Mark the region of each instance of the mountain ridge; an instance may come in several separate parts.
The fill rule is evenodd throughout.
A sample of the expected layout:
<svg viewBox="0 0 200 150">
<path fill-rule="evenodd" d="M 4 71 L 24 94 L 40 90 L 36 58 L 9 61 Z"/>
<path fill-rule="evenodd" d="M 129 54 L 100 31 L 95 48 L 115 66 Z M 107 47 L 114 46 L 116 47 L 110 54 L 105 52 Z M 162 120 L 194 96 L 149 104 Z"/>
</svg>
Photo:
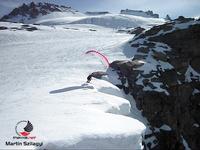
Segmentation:
<svg viewBox="0 0 200 150">
<path fill-rule="evenodd" d="M 200 55 L 199 51 L 200 45 L 200 20 L 196 20 L 192 18 L 185 18 L 181 16 L 179 18 L 161 25 L 155 26 L 152 28 L 135 36 L 129 43 L 130 46 L 129 50 L 129 54 L 132 53 L 129 61 L 114 61 L 111 65 L 118 73 L 122 83 L 118 86 L 124 90 L 126 94 L 130 94 L 133 98 L 131 103 L 134 109 L 135 102 L 138 109 L 142 111 L 143 116 L 146 117 L 149 122 L 148 126 L 149 130 L 145 133 L 144 140 L 145 149 L 161 149 L 166 150 L 170 149 L 174 150 L 176 149 L 180 150 L 187 149 L 189 147 L 194 150 L 198 150 L 199 146 L 200 133 L 199 130 L 200 120 L 199 111 L 200 83 L 200 66 L 198 62 L 200 61 Z"/>
<path fill-rule="evenodd" d="M 23 3 L 22 5 L 18 7 L 13 9 L 8 15 L 4 15 L 0 20 L 3 21 L 11 21 L 11 23 L 14 19 L 14 22 L 22 22 L 22 23 L 27 21 L 28 20 L 35 19 L 37 17 L 46 15 L 51 13 L 52 12 L 69 12 L 73 14 L 74 14 L 79 11 L 72 9 L 72 8 L 67 6 L 54 4 L 50 3 L 44 3 L 40 2 L 36 3 L 32 2 L 28 4 Z"/>
</svg>

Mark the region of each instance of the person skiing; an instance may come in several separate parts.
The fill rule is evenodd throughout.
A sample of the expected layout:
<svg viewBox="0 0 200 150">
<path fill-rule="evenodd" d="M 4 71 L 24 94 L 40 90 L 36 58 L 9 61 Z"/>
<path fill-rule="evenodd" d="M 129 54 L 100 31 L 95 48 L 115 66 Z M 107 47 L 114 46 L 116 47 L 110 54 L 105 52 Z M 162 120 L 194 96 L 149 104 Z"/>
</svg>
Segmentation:
<svg viewBox="0 0 200 150">
<path fill-rule="evenodd" d="M 103 78 L 101 77 L 107 75 L 109 75 L 105 72 L 99 71 L 95 72 L 94 72 L 90 74 L 87 78 L 87 83 L 91 83 L 90 82 L 92 79 L 92 77 L 99 79 Z"/>
</svg>

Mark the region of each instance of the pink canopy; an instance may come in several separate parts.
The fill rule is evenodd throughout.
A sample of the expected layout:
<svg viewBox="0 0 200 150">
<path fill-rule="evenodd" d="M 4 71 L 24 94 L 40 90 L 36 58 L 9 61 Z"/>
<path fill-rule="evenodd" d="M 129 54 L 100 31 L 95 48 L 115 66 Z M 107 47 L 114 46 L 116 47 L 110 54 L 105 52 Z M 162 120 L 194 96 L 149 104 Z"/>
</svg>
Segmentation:
<svg viewBox="0 0 200 150">
<path fill-rule="evenodd" d="M 102 59 L 100 60 L 104 63 L 102 64 L 105 64 L 106 67 L 109 67 L 110 64 L 107 57 L 96 50 L 90 50 L 85 53 L 86 54 L 91 54 L 96 56 L 100 58 Z"/>
</svg>

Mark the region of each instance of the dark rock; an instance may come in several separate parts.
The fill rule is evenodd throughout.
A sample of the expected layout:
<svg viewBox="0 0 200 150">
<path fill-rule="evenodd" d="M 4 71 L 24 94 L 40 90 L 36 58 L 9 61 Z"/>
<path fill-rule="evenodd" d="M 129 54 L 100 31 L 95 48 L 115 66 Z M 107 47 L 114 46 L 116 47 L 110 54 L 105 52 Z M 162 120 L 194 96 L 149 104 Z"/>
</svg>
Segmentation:
<svg viewBox="0 0 200 150">
<path fill-rule="evenodd" d="M 148 55 L 143 55 L 138 54 L 134 55 L 134 58 L 132 59 L 133 61 L 138 60 L 144 60 L 147 56 Z"/>
<path fill-rule="evenodd" d="M 159 18 L 159 15 L 158 14 L 154 14 L 153 11 L 149 10 L 145 12 L 146 11 L 138 10 L 124 9 L 126 10 L 121 10 L 120 12 L 121 14 L 125 14 L 137 16 L 147 16 L 153 18 Z"/>
<path fill-rule="evenodd" d="M 132 44 L 131 47 L 139 47 L 140 44 L 136 43 L 138 44 Z"/>
<path fill-rule="evenodd" d="M 133 29 L 128 31 L 129 34 L 135 34 L 135 36 L 136 36 L 142 33 L 145 29 L 140 27 L 137 27 Z"/>
<path fill-rule="evenodd" d="M 25 29 L 28 31 L 32 31 L 39 30 L 35 27 L 29 27 Z"/>
<path fill-rule="evenodd" d="M 162 130 L 158 133 L 155 133 L 156 137 L 159 139 L 159 143 L 156 148 L 156 149 L 165 150 L 185 150 L 184 146 L 183 145 L 179 140 L 177 137 L 175 132 L 173 131 L 166 131 Z"/>
<path fill-rule="evenodd" d="M 125 93 L 125 94 L 129 94 L 129 88 L 127 87 L 123 87 L 123 89 Z"/>
<path fill-rule="evenodd" d="M 185 73 L 189 66 L 190 65 L 196 72 L 200 73 L 200 24 L 194 21 L 194 19 L 179 17 L 177 20 L 158 26 L 152 28 L 144 33 L 142 33 L 132 41 L 129 43 L 138 48 L 138 52 L 146 52 L 145 55 L 139 55 L 137 52 L 132 61 L 114 61 L 111 66 L 118 72 L 121 77 L 122 84 L 122 88 L 126 93 L 130 93 L 134 97 L 135 102 L 131 101 L 130 102 L 133 107 L 136 101 L 136 107 L 142 112 L 142 115 L 146 117 L 150 124 L 150 129 L 152 130 L 152 134 L 143 136 L 148 139 L 153 136 L 155 136 L 157 140 L 155 140 L 156 146 L 152 148 L 153 143 L 147 143 L 143 142 L 146 149 L 148 148 L 157 150 L 163 149 L 180 150 L 184 150 L 183 142 L 183 138 L 186 140 L 190 148 L 194 150 L 198 150 L 200 146 L 200 93 L 193 94 L 195 88 L 196 89 L 200 90 L 200 84 L 199 77 L 193 77 L 191 82 L 185 81 Z M 143 64 L 141 60 L 146 61 L 150 61 L 145 59 L 149 55 L 153 55 L 156 67 L 156 69 L 152 70 L 147 74 L 143 74 L 143 70 L 137 70 L 137 68 Z M 156 46 L 156 42 L 165 43 L 172 49 L 163 53 L 152 49 Z M 176 29 L 173 25 L 193 21 L 191 26 L 185 29 Z M 170 63 L 175 68 L 171 69 L 161 69 L 165 67 L 159 65 L 159 60 Z M 163 129 L 154 132 L 154 128 L 159 128 L 165 124 L 171 128 L 170 132 Z M 156 82 L 161 82 L 160 87 L 168 92 L 155 91 L 158 88 L 154 86 Z M 143 44 L 137 43 L 132 44 L 135 40 L 140 38 L 145 41 Z M 142 80 L 143 85 L 136 85 L 138 79 Z M 124 87 L 125 81 L 128 81 L 128 87 Z M 148 51 L 145 49 L 139 47 L 148 47 Z M 163 34 L 156 34 L 162 30 Z M 166 31 L 170 31 L 171 32 L 164 33 Z M 145 91 L 146 89 L 150 89 L 149 91 Z M 139 65 L 135 64 L 139 63 Z"/>
<path fill-rule="evenodd" d="M 30 16 L 31 18 L 35 18 L 39 15 L 39 11 L 34 4 L 33 6 L 31 6 L 30 12 Z"/>
<path fill-rule="evenodd" d="M 20 28 L 16 27 L 12 27 L 9 29 L 16 30 L 23 30 Z"/>
<path fill-rule="evenodd" d="M 25 27 L 30 27 L 28 26 L 30 25 L 24 24 L 20 26 L 27 28 Z"/>
<path fill-rule="evenodd" d="M 188 67 L 189 62 L 188 58 L 180 57 L 175 57 L 173 56 L 169 58 L 169 62 L 173 67 L 174 65 L 174 67 L 177 71 L 178 72 L 182 73 L 180 74 L 185 74 L 186 71 Z"/>
<path fill-rule="evenodd" d="M 149 48 L 145 47 L 139 47 L 137 50 L 137 52 L 146 53 L 148 53 L 149 52 Z"/>
<path fill-rule="evenodd" d="M 145 79 L 142 81 L 144 86 L 146 86 L 150 83 L 149 79 Z"/>
<path fill-rule="evenodd" d="M 153 51 L 153 55 L 152 55 L 156 60 L 160 60 L 166 62 L 168 61 L 168 59 L 167 55 L 163 54 L 165 53 L 159 52 L 152 50 Z"/>
<path fill-rule="evenodd" d="M 114 68 L 115 70 L 119 70 L 123 75 L 127 76 L 131 75 L 132 71 L 133 72 L 135 71 L 132 69 L 137 68 L 143 65 L 144 64 L 140 62 L 136 60 L 137 61 L 115 61 L 110 64 L 110 67 Z"/>
<path fill-rule="evenodd" d="M 200 73 L 200 57 L 195 57 L 191 59 L 190 64 L 193 69 L 197 72 Z"/>
<path fill-rule="evenodd" d="M 169 87 L 174 86 L 176 86 L 178 83 L 178 77 L 177 72 L 173 69 L 169 70 L 165 70 L 164 72 L 161 72 L 161 77 L 159 78 L 161 78 L 163 83 Z"/>
<path fill-rule="evenodd" d="M 165 18 L 165 20 L 170 21 L 172 21 L 171 17 L 167 14 Z"/>
<path fill-rule="evenodd" d="M 151 36 L 155 36 L 159 31 L 163 30 L 164 31 L 168 31 L 172 30 L 173 26 L 173 23 L 169 22 L 171 23 L 162 24 L 164 25 L 155 26 L 149 30 L 148 30 L 143 34 L 142 34 L 138 37 L 137 38 L 137 39 L 146 37 Z"/>
<path fill-rule="evenodd" d="M 4 26 L 0 26 L 0 30 L 4 30 L 8 29 L 8 28 Z"/>
<path fill-rule="evenodd" d="M 167 34 L 149 38 L 149 40 L 158 42 L 162 42 L 168 44 L 172 48 L 179 54 L 180 53 L 183 55 L 193 57 L 200 56 L 200 50 L 199 52 L 200 46 L 200 24 L 196 24 L 191 26 L 187 29 L 179 30 L 177 30 L 171 33 L 167 33 Z"/>
<path fill-rule="evenodd" d="M 155 47 L 155 43 L 145 41 L 143 44 L 144 45 L 148 47 L 149 48 L 154 48 Z"/>
<path fill-rule="evenodd" d="M 149 82 L 148 85 L 151 89 L 156 89 L 158 87 L 156 87 L 151 83 L 153 82 Z"/>
<path fill-rule="evenodd" d="M 159 18 L 159 15 L 158 14 L 154 14 L 153 11 L 148 10 L 146 13 L 146 14 L 151 16 L 155 18 Z"/>
<path fill-rule="evenodd" d="M 180 23 L 185 23 L 191 21 L 195 20 L 193 19 L 195 18 L 185 18 L 184 16 L 180 16 L 176 19 L 174 20 L 177 21 Z"/>
<path fill-rule="evenodd" d="M 145 91 L 138 94 L 136 98 L 137 100 L 139 97 L 142 105 L 143 115 L 147 117 L 148 121 L 154 126 L 159 127 L 163 124 L 163 121 L 160 119 L 158 119 L 162 116 L 160 116 L 163 109 L 162 103 L 164 103 L 167 99 L 166 94 L 164 93 L 160 93 L 153 91 Z"/>
<path fill-rule="evenodd" d="M 89 31 L 98 31 L 94 29 L 93 29 L 89 29 Z"/>
<path fill-rule="evenodd" d="M 124 89 L 122 88 L 125 86 L 117 84 L 116 86 L 120 89 Z"/>
</svg>

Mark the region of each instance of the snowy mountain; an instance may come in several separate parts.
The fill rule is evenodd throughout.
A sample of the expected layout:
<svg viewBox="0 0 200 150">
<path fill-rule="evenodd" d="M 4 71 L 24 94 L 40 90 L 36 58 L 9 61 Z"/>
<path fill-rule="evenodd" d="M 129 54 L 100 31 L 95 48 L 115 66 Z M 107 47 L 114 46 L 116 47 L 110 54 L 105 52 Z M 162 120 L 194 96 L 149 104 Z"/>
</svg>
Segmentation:
<svg viewBox="0 0 200 150">
<path fill-rule="evenodd" d="M 187 149 L 191 148 L 195 150 L 199 148 L 199 122 L 199 97 L 200 89 L 199 84 L 200 76 L 199 57 L 200 21 L 195 19 L 180 17 L 175 20 L 167 22 L 163 19 L 158 18 L 151 12 L 135 12 L 127 10 L 119 14 L 109 14 L 102 12 L 86 14 L 81 13 L 70 7 L 47 3 L 31 3 L 14 8 L 8 15 L 3 16 L 0 23 L 0 100 L 0 147 L 4 149 L 126 149 L 130 150 L 141 149 Z M 86 83 L 88 76 L 102 71 L 102 76 L 92 77 L 91 83 Z M 99 56 L 87 54 L 91 50 L 96 52 Z M 107 67 L 102 62 L 102 57 L 107 59 Z M 27 122 L 27 126 L 22 126 L 21 122 Z"/>
<path fill-rule="evenodd" d="M 91 16 L 80 19 L 76 21 L 73 21 L 72 24 L 92 24 L 106 27 L 115 28 L 132 28 L 140 26 L 145 28 L 149 28 L 156 25 L 162 24 L 166 21 L 164 19 L 150 18 L 135 16 L 130 15 L 114 14 L 109 14 L 105 15 Z"/>
<path fill-rule="evenodd" d="M 85 14 L 79 12 L 75 10 L 70 7 L 62 6 L 57 5 L 48 3 L 38 3 L 36 4 L 32 2 L 32 3 L 26 5 L 26 4 L 14 9 L 13 10 L 10 14 L 4 16 L 1 20 L 3 21 L 7 21 L 25 23 L 37 24 L 50 25 L 62 25 L 70 23 L 73 24 L 90 24 L 97 25 L 105 27 L 114 28 L 132 28 L 136 27 L 141 26 L 145 28 L 149 28 L 155 25 L 163 24 L 165 21 L 164 19 L 152 18 L 131 15 L 121 14 L 109 14 L 106 12 L 89 12 Z"/>
<path fill-rule="evenodd" d="M 113 29 L 91 24 L 67 24 L 66 22 L 86 16 L 75 16 L 71 13 L 65 12 L 52 12 L 52 13 L 29 20 L 31 23 L 34 19 L 47 25 L 42 25 L 5 22 L 0 22 L 0 47 L 1 51 L 0 60 L 0 104 L 0 120 L 1 124 L 0 147 L 6 149 L 34 149 L 38 148 L 51 149 L 112 149 L 142 149 L 142 136 L 146 127 L 142 121 L 143 118 L 138 111 L 138 117 L 133 117 L 131 111 L 131 106 L 127 98 L 121 90 L 111 83 L 119 83 L 116 73 L 104 67 L 99 59 L 93 56 L 86 55 L 85 52 L 91 49 L 96 49 L 108 57 L 110 62 L 116 59 L 125 59 L 126 57 L 123 53 L 123 43 L 131 39 L 133 35 L 122 33 L 118 33 Z M 33 130 L 29 135 L 37 138 L 29 140 L 12 138 L 18 137 L 15 130 L 18 122 L 28 120 L 33 126 Z M 91 83 L 85 84 L 88 75 L 98 70 L 107 72 L 108 75 L 101 79 L 92 79 Z M 33 144 L 25 146 L 19 142 L 29 142 Z M 36 145 L 37 142 L 42 143 Z"/>
<path fill-rule="evenodd" d="M 18 22 L 25 23 L 34 22 L 35 19 L 46 15 L 55 12 L 61 12 L 71 14 L 69 15 L 73 16 L 77 14 L 81 14 L 76 10 L 75 10 L 70 7 L 65 6 L 61 5 L 61 6 L 55 4 L 47 3 L 36 3 L 32 2 L 29 4 L 25 4 L 25 3 L 21 6 L 12 10 L 9 14 L 2 17 L 1 20 L 2 21 Z"/>
</svg>

